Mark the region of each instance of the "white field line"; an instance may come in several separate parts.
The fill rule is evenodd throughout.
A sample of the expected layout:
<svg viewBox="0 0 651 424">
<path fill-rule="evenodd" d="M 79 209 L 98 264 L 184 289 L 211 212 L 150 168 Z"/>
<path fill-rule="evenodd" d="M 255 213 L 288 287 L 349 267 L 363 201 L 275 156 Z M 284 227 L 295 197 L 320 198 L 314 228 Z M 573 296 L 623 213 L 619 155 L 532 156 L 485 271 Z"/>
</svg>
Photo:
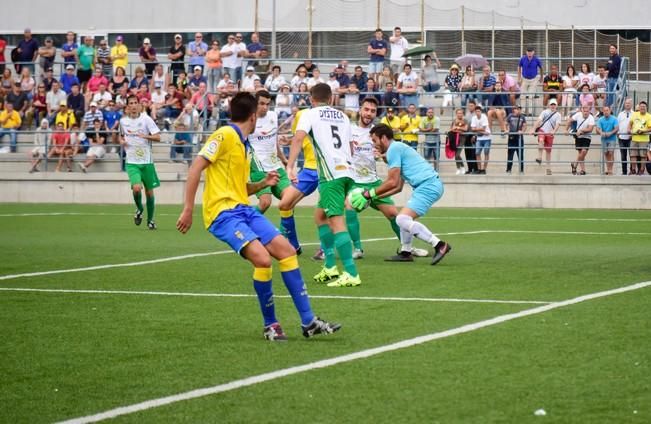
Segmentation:
<svg viewBox="0 0 651 424">
<path fill-rule="evenodd" d="M 418 219 L 425 220 L 459 220 L 464 221 L 469 220 L 492 221 L 553 221 L 561 219 L 565 221 L 588 222 L 650 222 L 651 218 L 573 218 L 519 217 L 492 217 L 470 216 L 466 217 L 460 216 L 425 216 Z M 0 217 L 30 217 L 83 216 L 132 216 L 132 213 L 116 213 L 98 212 L 94 213 L 84 212 L 34 212 L 32 213 L 0 214 Z M 371 215 L 366 214 L 358 216 L 361 219 L 385 219 L 385 217 L 378 215 Z M 296 218 L 303 219 L 313 219 L 313 215 L 295 215 Z M 157 216 L 178 216 L 178 214 L 162 213 L 157 213 Z"/>
<path fill-rule="evenodd" d="M 91 423 L 147 410 L 174 403 L 230 391 L 317 369 L 321 369 L 402 349 L 461 334 L 467 333 L 513 320 L 530 316 L 592 300 L 641 289 L 651 285 L 651 280 L 623 287 L 589 294 L 513 313 L 503 315 L 451 329 L 400 341 L 394 343 L 313 362 L 249 377 L 210 387 L 202 388 L 112 409 L 92 415 L 75 418 L 60 422 L 59 424 L 80 424 Z"/>
<path fill-rule="evenodd" d="M 132 295 L 151 296 L 205 297 L 222 298 L 247 298 L 258 297 L 254 294 L 222 293 L 167 292 L 153 291 L 107 290 L 81 289 L 49 289 L 0 287 L 0 291 L 13 292 L 30 292 L 84 294 Z M 507 300 L 487 299 L 440 298 L 398 297 L 358 296 L 333 295 L 309 295 L 313 299 L 356 300 L 364 301 L 411 302 L 447 302 L 470 303 L 522 304 L 548 304 L 553 302 L 543 301 Z M 274 298 L 291 299 L 290 295 L 274 295 Z"/>
<path fill-rule="evenodd" d="M 44 271 L 16 274 L 0 275 L 0 281 L 14 279 L 39 276 L 67 273 L 81 272 L 115 268 L 138 266 L 159 263 L 209 256 L 234 253 L 230 250 L 212 252 L 198 253 L 147 260 L 126 263 L 110 264 L 76 268 Z M 498 233 L 527 234 L 568 235 L 651 235 L 651 233 L 639 232 L 598 232 L 576 231 L 543 231 L 521 230 L 478 230 L 472 231 L 439 233 L 440 236 L 459 235 L 496 234 Z M 373 238 L 361 240 L 363 242 L 373 242 L 394 240 L 394 237 L 386 237 L 384 238 Z M 311 242 L 307 243 L 302 243 L 303 246 L 315 246 L 320 244 L 316 242 Z"/>
</svg>

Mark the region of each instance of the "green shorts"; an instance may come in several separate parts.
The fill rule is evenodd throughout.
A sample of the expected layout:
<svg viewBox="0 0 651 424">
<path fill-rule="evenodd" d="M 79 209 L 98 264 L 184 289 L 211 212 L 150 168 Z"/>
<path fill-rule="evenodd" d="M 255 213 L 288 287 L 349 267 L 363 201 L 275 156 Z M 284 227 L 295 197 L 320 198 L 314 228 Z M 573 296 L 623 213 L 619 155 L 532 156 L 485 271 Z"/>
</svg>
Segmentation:
<svg viewBox="0 0 651 424">
<path fill-rule="evenodd" d="M 284 190 L 291 185 L 291 183 L 288 177 L 286 172 L 282 167 L 276 170 L 280 177 L 278 182 L 275 186 L 267 187 L 259 191 L 255 194 L 258 199 L 263 195 L 268 194 L 273 194 L 273 196 L 280 200 Z M 251 182 L 256 182 L 263 181 L 267 174 L 265 171 L 254 170 L 252 166 L 250 177 Z"/>
<path fill-rule="evenodd" d="M 383 204 L 390 205 L 394 205 L 394 201 L 392 200 L 391 196 L 387 196 L 387 197 L 376 199 L 371 200 L 369 206 L 370 206 L 378 211 L 378 206 Z M 379 187 L 383 181 L 379 180 L 372 183 L 354 183 L 353 188 L 360 188 L 366 190 L 370 190 L 370 189 Z"/>
<path fill-rule="evenodd" d="M 319 182 L 318 188 L 320 197 L 318 202 L 317 207 L 323 209 L 327 217 L 340 216 L 344 215 L 346 197 L 349 191 L 353 189 L 354 185 L 354 181 L 348 177 L 344 177 L 328 181 Z"/>
<path fill-rule="evenodd" d="M 149 164 L 132 164 L 126 163 L 126 170 L 132 187 L 137 184 L 142 184 L 146 190 L 150 190 L 160 186 L 160 181 L 157 175 L 155 167 L 153 163 Z"/>
</svg>

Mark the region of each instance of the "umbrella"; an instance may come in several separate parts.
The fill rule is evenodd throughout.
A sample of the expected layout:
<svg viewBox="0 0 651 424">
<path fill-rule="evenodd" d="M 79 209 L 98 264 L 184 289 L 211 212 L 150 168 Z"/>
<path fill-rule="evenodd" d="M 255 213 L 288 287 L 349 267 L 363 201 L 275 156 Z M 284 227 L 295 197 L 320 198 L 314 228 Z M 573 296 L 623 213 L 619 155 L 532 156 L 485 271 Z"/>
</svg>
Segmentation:
<svg viewBox="0 0 651 424">
<path fill-rule="evenodd" d="M 488 65 L 488 60 L 481 55 L 477 54 L 466 54 L 456 58 L 455 61 L 458 64 L 463 68 L 470 66 L 473 68 L 480 68 L 484 66 Z"/>
<path fill-rule="evenodd" d="M 408 50 L 401 56 L 404 57 L 408 57 L 424 55 L 430 53 L 431 53 L 435 50 L 432 47 L 422 46 L 418 47 L 416 47 Z"/>
</svg>

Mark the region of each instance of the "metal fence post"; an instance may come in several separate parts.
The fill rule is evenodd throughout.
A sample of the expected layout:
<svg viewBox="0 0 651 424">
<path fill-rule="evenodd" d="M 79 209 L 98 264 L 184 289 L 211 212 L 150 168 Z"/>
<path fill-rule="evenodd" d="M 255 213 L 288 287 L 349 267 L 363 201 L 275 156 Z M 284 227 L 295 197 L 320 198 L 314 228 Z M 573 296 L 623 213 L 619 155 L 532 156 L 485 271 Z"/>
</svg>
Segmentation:
<svg viewBox="0 0 651 424">
<path fill-rule="evenodd" d="M 465 30 L 465 6 L 462 5 L 461 8 L 461 55 L 467 54 L 466 53 Z"/>
</svg>

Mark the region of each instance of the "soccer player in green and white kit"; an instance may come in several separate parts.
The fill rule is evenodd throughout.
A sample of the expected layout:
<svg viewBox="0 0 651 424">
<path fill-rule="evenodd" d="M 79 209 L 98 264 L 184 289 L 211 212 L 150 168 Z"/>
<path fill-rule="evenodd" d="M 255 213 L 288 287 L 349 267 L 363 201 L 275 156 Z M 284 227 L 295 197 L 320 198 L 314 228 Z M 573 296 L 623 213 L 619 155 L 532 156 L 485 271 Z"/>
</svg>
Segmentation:
<svg viewBox="0 0 651 424">
<path fill-rule="evenodd" d="M 361 282 L 352 254 L 353 250 L 350 236 L 347 230 L 344 216 L 346 196 L 353 186 L 351 129 L 348 117 L 341 111 L 328 106 L 332 92 L 329 85 L 321 83 L 311 88 L 311 98 L 312 108 L 303 112 L 298 122 L 297 129 L 292 141 L 287 167 L 287 174 L 293 182 L 296 178 L 295 164 L 302 147 L 303 140 L 309 133 L 313 144 L 317 159 L 319 179 L 319 197 L 315 218 L 326 257 L 324 267 L 314 278 L 318 282 L 332 281 L 328 283 L 328 287 L 358 286 Z M 336 265 L 335 248 L 346 270 L 340 275 Z"/>
<path fill-rule="evenodd" d="M 370 136 L 370 131 L 377 113 L 378 103 L 374 97 L 366 97 L 362 102 L 360 109 L 360 117 L 358 125 L 352 125 L 351 132 L 351 140 L 353 144 L 353 152 L 354 188 L 359 188 L 363 190 L 369 190 L 376 188 L 382 184 L 382 180 L 377 176 L 376 161 L 373 142 Z M 356 212 L 347 202 L 346 209 L 346 221 L 348 230 L 354 245 L 353 257 L 360 260 L 363 256 L 363 251 L 361 241 L 359 220 Z M 400 229 L 396 223 L 398 211 L 391 197 L 384 197 L 370 201 L 370 206 L 379 211 L 390 221 L 392 229 L 400 241 Z M 429 256 L 428 250 L 413 248 L 411 253 L 415 256 Z"/>
<path fill-rule="evenodd" d="M 126 168 L 133 194 L 133 198 L 137 208 L 134 218 L 134 223 L 139 226 L 142 221 L 143 208 L 142 201 L 142 191 L 144 187 L 146 197 L 147 217 L 147 227 L 151 230 L 157 229 L 154 219 L 155 200 L 154 195 L 154 189 L 160 185 L 153 161 L 151 141 L 160 142 L 160 130 L 152 119 L 147 114 L 141 114 L 141 106 L 136 95 L 130 95 L 127 99 L 127 116 L 120 119 L 120 129 L 121 133 L 120 142 L 126 152 Z"/>
<path fill-rule="evenodd" d="M 251 162 L 250 179 L 253 183 L 264 180 L 268 172 L 277 171 L 279 175 L 279 182 L 274 186 L 268 187 L 256 193 L 259 200 L 257 209 L 264 214 L 271 204 L 271 194 L 281 200 L 287 188 L 291 186 L 291 182 L 287 176 L 284 166 L 287 160 L 279 147 L 277 138 L 278 124 L 278 118 L 276 112 L 268 110 L 272 99 L 270 93 L 264 90 L 256 93 L 257 105 L 257 119 L 254 132 L 249 135 L 248 139 L 253 149 L 253 154 Z M 281 227 L 284 234 L 300 255 L 300 245 L 298 241 L 293 213 L 291 209 L 287 211 L 281 210 Z"/>
</svg>

